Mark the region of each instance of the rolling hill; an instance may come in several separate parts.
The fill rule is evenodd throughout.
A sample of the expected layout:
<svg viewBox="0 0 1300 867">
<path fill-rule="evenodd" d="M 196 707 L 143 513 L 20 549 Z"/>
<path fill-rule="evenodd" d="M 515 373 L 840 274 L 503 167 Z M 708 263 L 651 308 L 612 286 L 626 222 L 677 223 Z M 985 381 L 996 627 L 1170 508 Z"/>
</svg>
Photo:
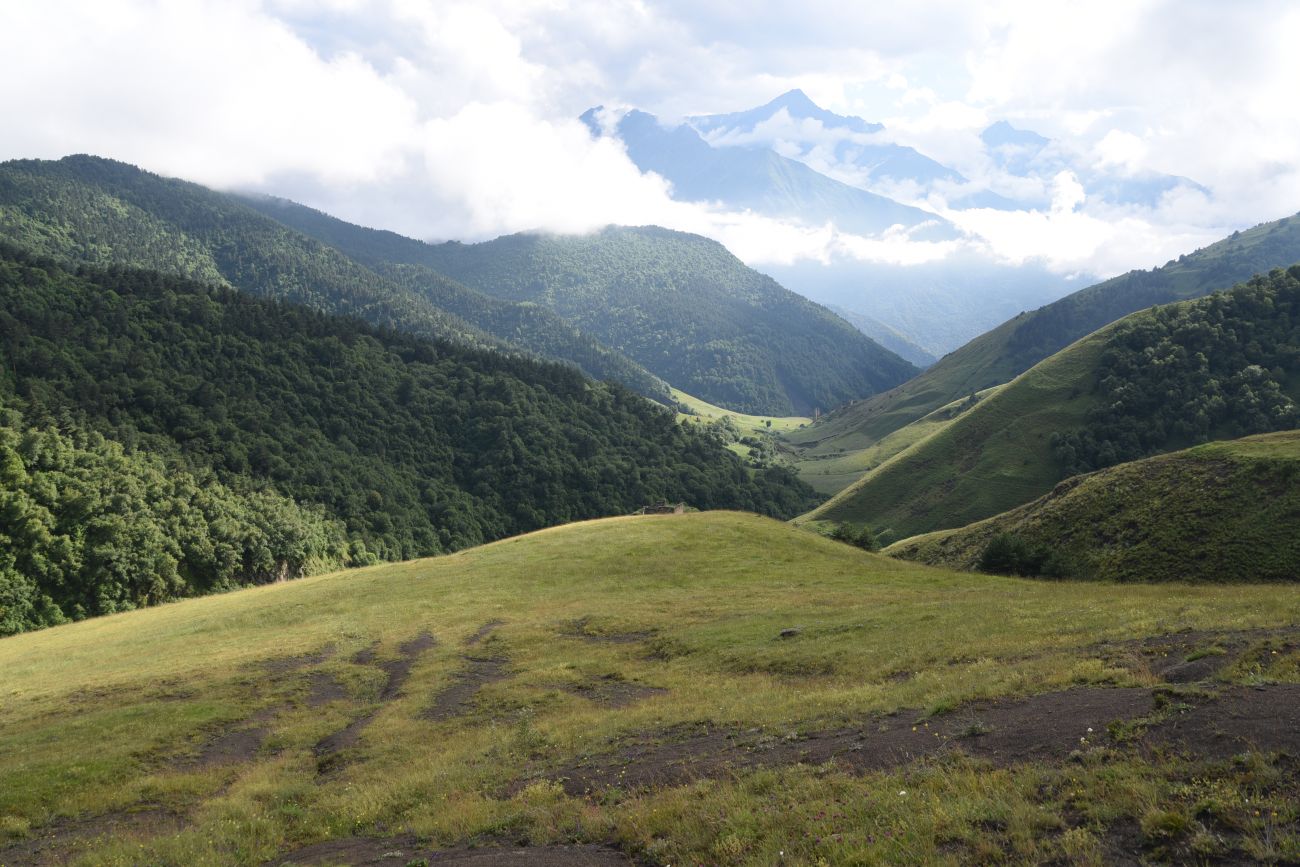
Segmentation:
<svg viewBox="0 0 1300 867">
<path fill-rule="evenodd" d="M 1065 577 L 1134 582 L 1185 581 L 1224 583 L 1247 581 L 1295 581 L 1300 573 L 1300 483 L 1300 431 L 1288 431 L 1202 445 L 1190 449 L 1122 464 L 1061 482 L 1050 493 L 1026 505 L 960 529 L 938 531 L 897 542 L 885 551 L 893 556 L 951 568 L 1009 568 L 1029 572 L 1052 556 L 1054 569 Z M 1008 535 L 1023 553 L 998 562 L 996 556 L 982 562 L 993 538 Z"/>
<path fill-rule="evenodd" d="M 372 268 L 373 260 L 358 260 L 351 251 L 420 244 L 400 236 L 363 229 L 281 200 L 250 200 L 145 172 L 124 163 L 83 155 L 55 161 L 19 160 L 0 164 L 0 233 L 11 242 L 69 265 L 138 267 L 228 285 L 256 295 L 304 304 L 326 312 L 352 315 L 376 325 L 503 351 L 521 351 L 571 363 L 597 379 L 611 379 L 666 403 L 667 386 L 647 371 L 535 306 L 513 304 L 490 298 L 422 268 L 394 268 L 382 275 Z M 278 220 L 292 218 L 308 235 Z M 332 242 L 349 243 L 347 256 Z"/>
<path fill-rule="evenodd" d="M 22 599 L 22 626 L 34 626 L 252 582 L 295 576 L 308 569 L 432 554 L 575 519 L 627 513 L 654 501 L 682 501 L 700 508 L 740 508 L 792 517 L 813 502 L 812 492 L 784 469 L 749 470 L 708 433 L 678 424 L 673 413 L 615 384 L 593 383 L 571 367 L 426 339 L 155 272 L 123 269 L 67 271 L 52 262 L 0 245 L 0 400 L 24 419 L 7 422 L 0 462 L 5 485 L 0 491 L 0 623 Z M 210 488 L 211 503 L 189 502 Z"/>
<path fill-rule="evenodd" d="M 949 354 L 908 383 L 831 415 L 791 438 L 794 444 L 816 440 L 827 450 L 835 437 L 848 436 L 851 442 L 878 439 L 948 403 L 978 391 L 1007 382 L 1045 358 L 1112 321 L 1150 306 L 1203 296 L 1275 268 L 1285 268 L 1300 261 L 1300 214 L 1241 232 L 1151 271 L 1134 271 L 1080 291 L 1031 312 L 1021 314 Z"/>
<path fill-rule="evenodd" d="M 584 332 L 633 359 L 674 386 L 714 404 L 744 413 L 781 416 L 810 415 L 893 386 L 915 374 L 916 367 L 876 344 L 827 309 L 781 287 L 774 280 L 745 266 L 718 243 L 699 236 L 652 227 L 632 228 L 611 227 L 588 236 L 515 235 L 479 244 L 448 243 L 429 247 L 425 264 L 477 290 L 515 302 L 530 302 L 547 307 Z"/>
<path fill-rule="evenodd" d="M 1210 440 L 1296 427 L 1300 375 L 1300 265 L 1202 299 L 1163 306 L 1126 317 L 1051 356 L 937 430 L 922 437 L 808 515 L 811 520 L 863 523 L 894 540 L 934 530 L 957 527 L 1003 512 L 1047 493 L 1062 477 Z"/>
<path fill-rule="evenodd" d="M 865 553 L 774 521 L 730 513 L 608 519 L 560 527 L 439 558 L 311 577 L 0 639 L 5 688 L 0 723 L 0 863 L 100 866 L 146 863 L 235 865 L 418 864 L 513 865 L 928 863 L 1166 860 L 1182 864 L 1209 850 L 1225 860 L 1267 860 L 1295 838 L 1294 781 L 1285 753 L 1294 753 L 1300 599 L 1290 586 L 1162 587 L 1043 582 L 953 573 Z M 1186 656 L 1204 659 L 1202 688 L 1173 683 Z"/>
</svg>

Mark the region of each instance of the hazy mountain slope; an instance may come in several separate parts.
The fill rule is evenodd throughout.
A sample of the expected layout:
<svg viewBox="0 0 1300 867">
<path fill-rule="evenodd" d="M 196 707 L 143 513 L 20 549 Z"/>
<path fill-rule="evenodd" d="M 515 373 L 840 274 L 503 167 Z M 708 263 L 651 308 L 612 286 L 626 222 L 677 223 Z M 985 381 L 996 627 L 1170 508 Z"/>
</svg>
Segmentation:
<svg viewBox="0 0 1300 867">
<path fill-rule="evenodd" d="M 909 265 L 836 258 L 830 265 L 811 260 L 763 265 L 763 270 L 783 285 L 819 303 L 860 313 L 880 321 L 935 358 L 942 357 L 1011 317 L 1054 301 L 1089 283 L 1051 272 L 1044 266 L 1030 261 L 1013 267 L 968 251 L 958 251 L 935 261 Z"/>
<path fill-rule="evenodd" d="M 918 237 L 941 239 L 955 237 L 955 230 L 937 215 L 834 180 L 795 160 L 784 157 L 765 147 L 712 147 L 688 124 L 666 129 L 653 115 L 635 110 L 621 117 L 614 132 L 623 142 L 631 159 L 643 172 L 655 172 L 673 184 L 673 197 L 681 201 L 720 202 L 733 209 L 748 209 L 760 214 L 816 225 L 833 221 L 842 231 L 874 235 L 897 224 L 908 228 L 929 225 Z M 603 135 L 597 107 L 581 116 L 596 135 Z"/>
<path fill-rule="evenodd" d="M 878 439 L 958 398 L 1007 381 L 1068 344 L 1114 320 L 1145 307 L 1206 295 L 1263 272 L 1300 262 L 1300 216 L 1293 216 L 1241 232 L 1151 271 L 1133 271 L 1072 294 L 1032 312 L 1020 315 L 957 349 L 905 385 L 847 408 L 835 417 L 824 419 L 795 437 L 817 441 L 827 448 L 831 439 L 849 434 L 853 441 Z"/>
<path fill-rule="evenodd" d="M 1056 566 L 1065 576 L 1131 582 L 1162 581 L 1295 581 L 1300 572 L 1300 430 L 1201 445 L 1191 449 L 1123 464 L 1059 483 L 1052 492 L 1031 503 L 961 529 L 938 531 L 895 543 L 885 552 L 893 556 L 952 568 L 977 569 L 993 538 L 1006 533 L 1032 558 L 1038 552 L 1054 552 Z"/>
<path fill-rule="evenodd" d="M 895 539 L 981 520 L 1040 496 L 1065 476 L 1224 436 L 1239 436 L 1294 427 L 1298 419 L 1295 398 L 1300 395 L 1300 268 L 1276 271 L 1227 292 L 1134 314 L 1087 337 L 1043 361 L 957 418 L 953 423 L 914 444 L 808 515 L 812 519 L 864 522 Z"/>
<path fill-rule="evenodd" d="M 912 376 L 917 368 L 873 342 L 826 309 L 787 290 L 768 277 L 746 267 L 719 244 L 701 237 L 652 227 L 611 228 L 586 236 L 515 235 L 476 245 L 452 243 L 431 247 L 430 266 L 478 290 L 509 300 L 539 303 L 682 390 L 729 409 L 764 415 L 808 415 L 887 388 Z"/>
<path fill-rule="evenodd" d="M 857 328 L 870 338 L 882 346 L 922 369 L 934 363 L 938 359 L 908 339 L 892 327 L 872 316 L 832 305 L 827 305 L 831 310 Z"/>
<path fill-rule="evenodd" d="M 125 270 L 71 274 L 51 263 L 6 250 L 0 263 L 0 395 L 36 426 L 71 421 L 132 448 L 141 447 L 202 478 L 213 477 L 239 491 L 271 487 L 303 504 L 316 504 L 344 523 L 351 543 L 389 559 L 436 553 L 578 518 L 625 513 L 659 499 L 793 516 L 812 501 L 811 491 L 783 469 L 752 472 L 713 438 L 677 424 L 673 413 L 617 386 L 594 383 L 570 367 L 417 337 L 152 272 Z"/>
<path fill-rule="evenodd" d="M 639 365 L 564 321 L 549 309 L 532 303 L 506 301 L 469 288 L 436 272 L 428 266 L 436 259 L 429 244 L 393 233 L 354 225 L 294 202 L 272 197 L 241 197 L 246 204 L 272 218 L 337 249 L 386 278 L 503 341 L 545 357 L 573 362 L 594 379 L 617 381 L 659 401 L 668 400 L 668 386 Z"/>
</svg>

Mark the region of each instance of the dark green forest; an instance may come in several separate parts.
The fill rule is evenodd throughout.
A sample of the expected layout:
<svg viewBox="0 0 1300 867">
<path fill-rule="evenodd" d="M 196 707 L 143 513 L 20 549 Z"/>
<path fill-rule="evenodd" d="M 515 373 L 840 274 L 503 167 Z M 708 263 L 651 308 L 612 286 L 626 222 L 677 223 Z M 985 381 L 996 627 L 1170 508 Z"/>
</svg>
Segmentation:
<svg viewBox="0 0 1300 867">
<path fill-rule="evenodd" d="M 16 410 L 0 408 L 0 635 L 245 585 L 281 580 L 348 565 L 362 565 L 374 559 L 359 541 L 349 544 L 343 523 L 327 518 L 322 507 L 303 507 L 267 488 L 239 493 L 209 477 L 170 467 L 154 454 L 127 450 L 66 418 L 57 426 L 31 427 Z"/>
<path fill-rule="evenodd" d="M 1233 438 L 1300 427 L 1300 413 L 1292 396 L 1300 387 L 1300 265 L 1286 271 L 1276 270 L 1227 291 L 1193 301 L 1162 306 L 1122 321 L 1107 338 L 1095 390 L 1100 402 L 1087 414 L 1085 430 L 1053 434 L 1052 449 L 1067 476 L 1218 438 Z"/>
<path fill-rule="evenodd" d="M 582 333 L 543 307 L 497 300 L 422 267 L 384 267 L 384 275 L 332 246 L 333 237 L 311 238 L 274 218 L 296 217 L 307 229 L 335 226 L 350 230 L 334 232 L 341 238 L 391 235 L 353 226 L 283 200 L 243 198 L 145 172 L 127 164 L 91 156 L 75 156 L 56 161 L 20 160 L 0 164 L 0 236 L 64 264 L 137 267 L 231 286 L 259 296 L 301 303 L 322 311 L 352 315 L 376 325 L 477 346 L 568 361 L 596 379 L 612 379 L 664 403 L 668 400 L 667 386 L 643 368 Z M 408 244 L 428 246 L 392 235 Z"/>
<path fill-rule="evenodd" d="M 738 508 L 787 518 L 810 506 L 813 492 L 784 469 L 750 470 L 709 435 L 677 424 L 672 413 L 615 384 L 594 383 L 569 366 L 435 341 L 155 272 L 121 268 L 69 270 L 5 245 L 0 252 L 0 398 L 32 427 L 76 438 L 97 434 L 121 445 L 129 460 L 158 461 L 203 483 L 213 477 L 238 497 L 261 495 L 293 498 L 311 516 L 322 543 L 297 560 L 272 551 L 273 571 L 299 572 L 307 563 L 396 559 L 439 553 L 566 521 L 628 512 L 657 500 L 683 501 L 700 508 Z M 187 583 L 188 565 L 176 569 L 188 592 L 265 579 L 257 568 L 222 572 Z"/>
<path fill-rule="evenodd" d="M 828 310 L 785 289 L 769 277 L 748 268 L 721 245 L 701 237 L 654 227 L 612 227 L 587 236 L 514 235 L 479 244 L 425 245 L 421 263 L 485 293 L 516 302 L 534 302 L 552 310 L 584 332 L 633 359 L 658 376 L 689 393 L 734 410 L 763 415 L 810 414 L 893 387 L 918 373 L 914 366 L 875 343 Z M 374 256 L 391 255 L 391 244 L 375 250 Z"/>
</svg>

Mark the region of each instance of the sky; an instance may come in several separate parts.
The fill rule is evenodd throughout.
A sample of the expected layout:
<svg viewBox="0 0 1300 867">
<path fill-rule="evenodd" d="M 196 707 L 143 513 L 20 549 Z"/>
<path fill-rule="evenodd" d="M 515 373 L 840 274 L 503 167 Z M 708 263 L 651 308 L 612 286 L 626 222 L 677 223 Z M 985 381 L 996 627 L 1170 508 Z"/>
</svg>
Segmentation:
<svg viewBox="0 0 1300 867">
<path fill-rule="evenodd" d="M 0 159 L 93 153 L 211 186 L 284 195 L 352 221 L 427 239 L 482 239 L 517 231 L 583 232 L 608 224 L 658 224 L 715 237 L 751 264 L 844 256 L 904 262 L 947 255 L 952 247 L 918 247 L 904 236 L 866 238 L 673 200 L 665 180 L 638 171 L 615 140 L 593 138 L 576 117 L 592 105 L 639 107 L 668 120 L 753 107 L 797 86 L 825 108 L 885 124 L 885 134 L 979 180 L 993 170 L 980 152 L 978 134 L 1001 118 L 1051 137 L 1088 165 L 1124 172 L 1156 171 L 1192 178 L 1210 194 L 1180 195 L 1151 208 L 1113 208 L 1087 199 L 1069 177 L 1053 178 L 1052 206 L 1013 212 L 944 213 L 968 233 L 968 242 L 1010 262 L 1040 259 L 1056 270 L 1105 276 L 1134 267 L 1151 267 L 1240 228 L 1300 211 L 1300 115 L 1293 92 L 1300 72 L 1300 5 L 1288 0 L 1094 0 L 1087 2 L 933 0 L 909 3 L 601 0 L 320 0 L 5 0 L 0 18 Z"/>
</svg>

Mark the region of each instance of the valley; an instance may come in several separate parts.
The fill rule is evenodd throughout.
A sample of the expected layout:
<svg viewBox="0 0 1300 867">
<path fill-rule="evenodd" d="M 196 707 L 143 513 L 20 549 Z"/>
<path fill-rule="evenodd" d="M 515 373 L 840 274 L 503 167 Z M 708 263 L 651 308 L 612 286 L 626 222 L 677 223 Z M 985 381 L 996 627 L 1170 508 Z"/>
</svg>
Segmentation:
<svg viewBox="0 0 1300 867">
<path fill-rule="evenodd" d="M 1300 865 L 1300 213 L 1300 129 L 1289 112 L 1300 16 L 1224 4 L 1075 7 L 968 4 L 741 6 L 733 4 L 117 3 L 0 5 L 0 340 L 0 867 L 723 867 Z"/>
</svg>

